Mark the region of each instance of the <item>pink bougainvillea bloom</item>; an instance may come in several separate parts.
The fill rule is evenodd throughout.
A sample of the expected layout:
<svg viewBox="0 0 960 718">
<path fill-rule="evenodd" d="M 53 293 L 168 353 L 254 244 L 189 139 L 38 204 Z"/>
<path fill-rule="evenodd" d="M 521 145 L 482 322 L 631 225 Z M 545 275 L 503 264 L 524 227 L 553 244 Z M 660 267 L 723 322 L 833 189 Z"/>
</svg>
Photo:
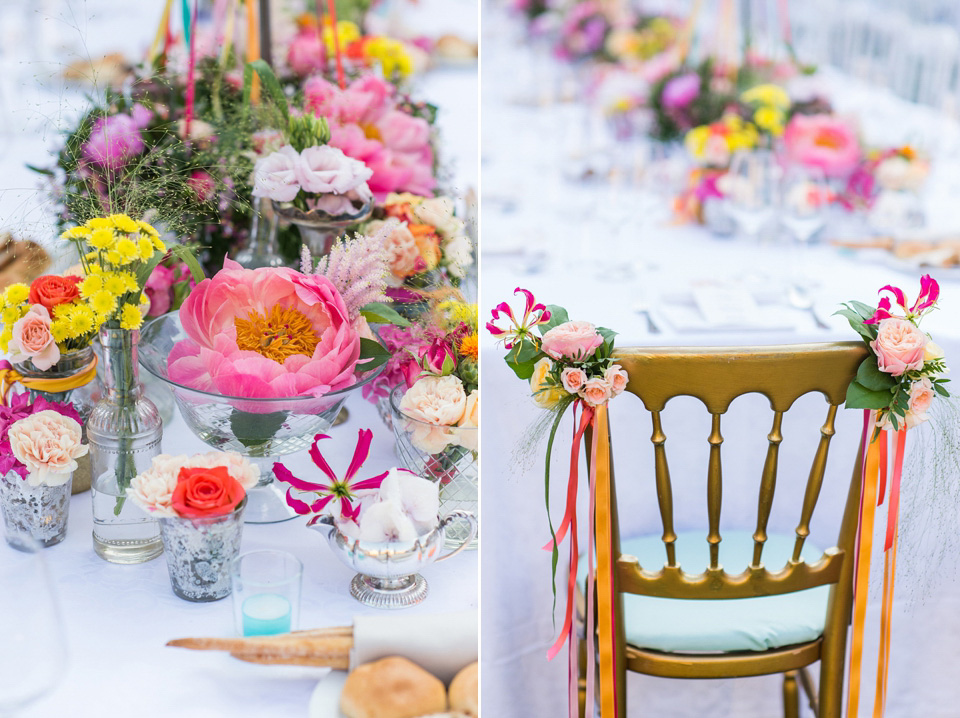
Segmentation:
<svg viewBox="0 0 960 718">
<path fill-rule="evenodd" d="M 227 258 L 223 269 L 211 279 L 205 279 L 196 286 L 180 309 L 180 318 L 188 338 L 175 345 L 167 362 L 170 379 L 188 387 L 232 397 L 273 398 L 309 396 L 318 397 L 353 385 L 360 351 L 360 336 L 352 324 L 342 296 L 330 280 L 321 275 L 305 275 L 286 268 L 245 269 Z"/>
<path fill-rule="evenodd" d="M 353 503 L 358 497 L 356 491 L 377 490 L 390 471 L 386 471 L 371 478 L 356 480 L 357 473 L 369 456 L 373 433 L 370 429 L 360 429 L 354 454 L 345 475 L 340 479 L 319 451 L 319 441 L 331 437 L 317 433 L 309 452 L 314 463 L 328 479 L 319 481 L 308 481 L 297 478 L 286 467 L 276 462 L 273 467 L 277 480 L 291 485 L 286 494 L 287 504 L 299 515 L 315 514 L 307 525 L 315 523 L 331 503 L 328 512 L 336 513 L 335 505 L 339 502 L 339 516 L 345 519 L 356 520 L 360 512 L 360 503 Z M 297 498 L 291 493 L 295 490 L 314 494 L 314 500 L 310 503 Z"/>
<path fill-rule="evenodd" d="M 788 158 L 793 161 L 806 166 L 819 167 L 829 177 L 845 177 L 855 170 L 861 160 L 861 151 L 855 129 L 846 120 L 830 115 L 805 115 L 797 114 L 790 121 L 785 130 L 783 138 Z"/>
</svg>

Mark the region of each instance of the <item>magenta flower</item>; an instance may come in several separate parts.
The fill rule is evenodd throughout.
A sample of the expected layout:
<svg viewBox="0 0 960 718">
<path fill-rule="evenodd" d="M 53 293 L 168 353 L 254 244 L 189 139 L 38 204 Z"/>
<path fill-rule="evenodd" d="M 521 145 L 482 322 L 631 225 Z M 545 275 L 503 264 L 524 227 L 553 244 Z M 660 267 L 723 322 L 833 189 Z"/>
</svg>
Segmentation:
<svg viewBox="0 0 960 718">
<path fill-rule="evenodd" d="M 700 94 L 701 77 L 696 73 L 688 73 L 671 79 L 665 84 L 662 95 L 662 105 L 669 110 L 678 110 L 688 107 L 696 98 Z"/>
<path fill-rule="evenodd" d="M 441 376 L 451 374 L 456 367 L 456 356 L 451 346 L 445 339 L 437 338 L 432 341 L 429 346 L 422 347 L 419 351 L 422 368 L 426 371 Z"/>
<path fill-rule="evenodd" d="M 921 289 L 920 294 L 912 306 L 908 306 L 908 301 L 902 289 L 889 285 L 882 287 L 879 292 L 887 291 L 891 293 L 898 306 L 902 308 L 907 318 L 920 316 L 935 305 L 939 297 L 940 290 L 937 281 L 928 275 L 924 275 L 921 279 Z M 875 314 L 870 318 L 864 321 L 864 324 L 876 324 L 883 320 L 895 317 L 891 312 L 892 305 L 890 297 L 883 297 L 878 304 Z"/>
<path fill-rule="evenodd" d="M 138 120 L 125 113 L 98 118 L 93 124 L 89 137 L 82 147 L 83 157 L 90 162 L 111 170 L 119 169 L 131 159 L 144 151 L 145 147 L 141 134 Z"/>
<path fill-rule="evenodd" d="M 299 515 L 315 514 L 307 525 L 313 525 L 330 503 L 340 502 L 340 516 L 345 519 L 356 520 L 360 511 L 359 502 L 355 507 L 353 501 L 358 498 L 356 492 L 379 489 L 382 482 L 389 472 L 387 471 L 371 478 L 355 480 L 356 474 L 369 456 L 373 433 L 370 429 L 361 429 L 358 433 L 358 440 L 353 457 L 344 477 L 338 478 L 318 449 L 319 440 L 331 438 L 322 434 L 317 434 L 309 453 L 316 466 L 325 474 L 328 480 L 317 482 L 306 481 L 296 477 L 280 463 L 275 463 L 273 467 L 276 478 L 280 481 L 291 485 L 286 494 L 287 504 Z M 316 494 L 316 498 L 311 504 L 296 498 L 292 495 L 293 489 L 303 492 Z"/>
<path fill-rule="evenodd" d="M 531 292 L 518 287 L 514 293 L 522 293 L 525 298 L 525 305 L 523 317 L 519 322 L 514 315 L 511 308 L 507 302 L 502 302 L 492 310 L 492 321 L 488 322 L 486 326 L 487 330 L 499 340 L 504 342 L 504 347 L 509 350 L 518 342 L 523 340 L 533 327 L 548 322 L 551 316 L 545 305 L 536 302 Z M 512 326 L 504 329 L 496 326 L 494 322 L 500 319 L 502 314 L 510 321 Z"/>
</svg>

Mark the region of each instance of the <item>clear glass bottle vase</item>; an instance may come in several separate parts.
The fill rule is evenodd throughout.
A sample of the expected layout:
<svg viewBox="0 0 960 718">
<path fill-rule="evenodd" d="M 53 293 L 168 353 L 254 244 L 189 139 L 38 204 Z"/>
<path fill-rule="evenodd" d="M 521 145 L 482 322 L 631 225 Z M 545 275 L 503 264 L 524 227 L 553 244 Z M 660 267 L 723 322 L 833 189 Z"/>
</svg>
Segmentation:
<svg viewBox="0 0 960 718">
<path fill-rule="evenodd" d="M 234 260 L 246 269 L 255 269 L 265 267 L 281 267 L 287 264 L 279 249 L 278 238 L 278 221 L 271 203 L 261 198 L 254 198 L 252 222 L 249 240 L 246 247 L 238 252 Z"/>
<path fill-rule="evenodd" d="M 125 497 L 125 491 L 134 477 L 149 467 L 153 458 L 159 454 L 162 434 L 162 419 L 155 405 L 145 396 L 140 382 L 137 351 L 139 331 L 105 326 L 99 331 L 103 355 L 103 395 L 94 407 L 87 424 L 92 467 L 93 539 L 97 554 L 110 562 L 126 564 L 145 562 L 158 556 L 163 551 L 159 523 Z"/>
</svg>

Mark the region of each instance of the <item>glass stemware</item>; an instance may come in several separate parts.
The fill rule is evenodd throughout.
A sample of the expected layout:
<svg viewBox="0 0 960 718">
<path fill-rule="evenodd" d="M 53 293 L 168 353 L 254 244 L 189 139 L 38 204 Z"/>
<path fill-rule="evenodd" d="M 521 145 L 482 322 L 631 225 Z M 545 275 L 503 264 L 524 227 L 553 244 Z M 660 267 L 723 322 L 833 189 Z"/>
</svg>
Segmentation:
<svg viewBox="0 0 960 718">
<path fill-rule="evenodd" d="M 771 150 L 760 150 L 742 151 L 735 154 L 731 162 L 729 171 L 724 181 L 724 190 L 728 199 L 727 204 L 728 213 L 737 223 L 741 231 L 749 238 L 758 242 L 761 237 L 761 232 L 773 219 L 777 196 L 779 168 L 774 155 Z"/>
<path fill-rule="evenodd" d="M 33 541 L 24 541 L 17 550 L 0 545 L 0 634 L 2 645 L 0 652 L 0 715 L 12 716 L 51 692 L 64 674 L 67 659 L 63 627 L 53 585 L 39 544 Z"/>
<path fill-rule="evenodd" d="M 828 205 L 830 200 L 830 189 L 825 176 L 821 169 L 793 164 L 787 167 L 783 174 L 780 187 L 781 223 L 791 236 L 798 251 L 796 261 L 791 263 L 794 274 L 794 283 L 799 287 L 805 286 L 808 282 L 806 269 L 811 239 L 826 226 Z"/>
</svg>

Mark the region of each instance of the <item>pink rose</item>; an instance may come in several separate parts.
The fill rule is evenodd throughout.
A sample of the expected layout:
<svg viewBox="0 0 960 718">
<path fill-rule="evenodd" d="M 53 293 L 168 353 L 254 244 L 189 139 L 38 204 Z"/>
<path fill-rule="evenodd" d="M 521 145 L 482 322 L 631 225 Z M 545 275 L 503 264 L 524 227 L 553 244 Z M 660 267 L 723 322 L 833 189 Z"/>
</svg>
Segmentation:
<svg viewBox="0 0 960 718">
<path fill-rule="evenodd" d="M 586 381 L 580 392 L 580 396 L 591 406 L 597 406 L 606 403 L 612 396 L 612 388 L 610 383 L 605 379 L 598 377 L 594 377 Z"/>
<path fill-rule="evenodd" d="M 32 486 L 43 484 L 59 486 L 67 482 L 78 466 L 76 459 L 86 454 L 89 448 L 81 443 L 81 428 L 78 422 L 53 410 L 43 410 L 14 423 L 8 431 L 8 437 L 14 457 L 25 466 L 29 472 L 27 482 Z"/>
<path fill-rule="evenodd" d="M 877 338 L 870 342 L 870 346 L 877 355 L 879 370 L 894 376 L 899 376 L 906 372 L 922 369 L 924 361 L 924 349 L 929 340 L 928 336 L 908 320 L 894 317 L 879 321 Z"/>
<path fill-rule="evenodd" d="M 573 367 L 567 367 L 561 371 L 561 382 L 565 390 L 572 394 L 577 394 L 587 381 L 587 374 L 581 369 Z"/>
<path fill-rule="evenodd" d="M 253 195 L 257 197 L 266 197 L 277 202 L 290 202 L 295 198 L 300 190 L 300 184 L 297 177 L 297 170 L 301 162 L 299 154 L 289 144 L 279 150 L 257 161 L 254 168 L 254 180 Z"/>
<path fill-rule="evenodd" d="M 291 42 L 286 59 L 289 67 L 300 77 L 304 77 L 314 72 L 322 71 L 324 67 L 325 55 L 323 44 L 317 33 L 312 31 L 303 32 L 295 36 Z"/>
<path fill-rule="evenodd" d="M 12 336 L 8 348 L 13 362 L 22 362 L 30 359 L 35 367 L 43 371 L 48 370 L 60 360 L 60 351 L 50 332 L 51 318 L 48 310 L 41 305 L 33 305 L 27 313 L 12 326 Z"/>
<path fill-rule="evenodd" d="M 800 164 L 821 168 L 828 177 L 842 177 L 852 173 L 859 163 L 861 158 L 860 147 L 855 130 L 845 120 L 829 115 L 808 115 L 796 114 L 789 122 L 784 133 L 783 140 L 789 159 Z"/>
<path fill-rule="evenodd" d="M 611 386 L 614 397 L 623 392 L 627 385 L 628 381 L 628 374 L 618 364 L 613 364 L 605 370 L 604 378 Z"/>
<path fill-rule="evenodd" d="M 909 401 L 909 410 L 919 422 L 927 420 L 925 414 L 929 409 L 932 402 L 935 397 L 935 391 L 932 383 L 929 378 L 925 377 L 912 383 Z"/>
<path fill-rule="evenodd" d="M 373 173 L 364 163 L 346 156 L 341 149 L 327 145 L 305 148 L 295 168 L 297 180 L 304 191 L 313 194 L 334 194 L 341 195 L 364 186 Z"/>
<path fill-rule="evenodd" d="M 542 350 L 549 356 L 555 359 L 565 358 L 576 361 L 581 361 L 592 356 L 596 349 L 603 344 L 603 339 L 593 324 L 583 321 L 568 321 L 551 329 L 544 334 L 542 342 Z"/>
<path fill-rule="evenodd" d="M 406 430 L 411 433 L 411 440 L 414 445 L 427 453 L 434 454 L 439 453 L 448 445 L 457 441 L 457 432 L 450 429 L 460 422 L 466 411 L 467 399 L 461 380 L 453 375 L 443 377 L 431 376 L 420 378 L 402 397 L 399 408 L 400 412 L 414 421 L 407 422 Z"/>
</svg>

